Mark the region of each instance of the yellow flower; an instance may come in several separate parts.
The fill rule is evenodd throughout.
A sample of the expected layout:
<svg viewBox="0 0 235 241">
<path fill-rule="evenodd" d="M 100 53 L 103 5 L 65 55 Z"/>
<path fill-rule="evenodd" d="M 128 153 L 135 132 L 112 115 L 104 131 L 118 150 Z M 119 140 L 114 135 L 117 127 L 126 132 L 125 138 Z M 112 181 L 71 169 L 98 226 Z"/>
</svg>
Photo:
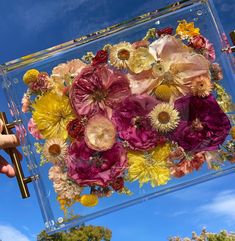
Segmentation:
<svg viewBox="0 0 235 241">
<path fill-rule="evenodd" d="M 37 80 L 39 73 L 39 71 L 35 69 L 31 69 L 29 70 L 24 74 L 23 79 L 23 81 L 26 82 L 24 83 L 28 85 L 30 82 L 33 82 Z"/>
<path fill-rule="evenodd" d="M 80 202 L 83 206 L 90 207 L 96 206 L 98 203 L 98 199 L 97 195 L 91 194 L 85 194 L 81 196 L 80 201 Z"/>
<path fill-rule="evenodd" d="M 196 36 L 200 34 L 200 30 L 199 28 L 195 28 L 194 23 L 195 22 L 189 22 L 189 23 L 185 20 L 183 20 L 179 22 L 179 24 L 176 29 L 176 34 L 180 36 L 183 39 L 185 39 Z"/>
<path fill-rule="evenodd" d="M 157 98 L 163 101 L 168 102 L 169 102 L 172 95 L 172 91 L 170 87 L 167 85 L 161 84 L 163 85 L 159 85 L 154 91 L 155 94 Z"/>
<path fill-rule="evenodd" d="M 231 135 L 234 140 L 235 138 L 235 127 L 234 125 L 231 129 Z"/>
<path fill-rule="evenodd" d="M 140 73 L 143 71 L 144 71 L 148 70 L 152 68 L 152 65 L 155 61 L 154 57 L 150 54 L 147 48 L 141 47 L 139 48 L 138 48 L 134 51 L 132 56 L 129 61 L 128 64 L 129 69 L 136 74 Z"/>
<path fill-rule="evenodd" d="M 69 98 L 66 96 L 62 96 L 57 94 L 53 92 L 48 92 L 38 98 L 32 106 L 33 110 L 33 119 L 44 138 L 48 139 L 49 138 L 60 138 L 64 140 L 67 138 L 68 134 L 66 129 L 68 122 L 75 118 L 74 114 L 69 102 Z"/>
<path fill-rule="evenodd" d="M 152 187 L 166 184 L 170 179 L 170 171 L 167 165 L 167 159 L 171 151 L 170 144 L 166 143 L 167 144 L 157 146 L 156 148 L 148 152 L 128 151 L 128 159 L 129 167 L 128 176 L 130 181 L 138 180 L 141 187 L 145 183 L 150 182 Z"/>
<path fill-rule="evenodd" d="M 129 60 L 132 58 L 134 50 L 133 46 L 128 42 L 121 42 L 118 44 L 114 45 L 111 47 L 110 48 L 110 64 L 116 67 L 121 69 L 123 68 L 127 68 L 129 64 Z"/>
</svg>

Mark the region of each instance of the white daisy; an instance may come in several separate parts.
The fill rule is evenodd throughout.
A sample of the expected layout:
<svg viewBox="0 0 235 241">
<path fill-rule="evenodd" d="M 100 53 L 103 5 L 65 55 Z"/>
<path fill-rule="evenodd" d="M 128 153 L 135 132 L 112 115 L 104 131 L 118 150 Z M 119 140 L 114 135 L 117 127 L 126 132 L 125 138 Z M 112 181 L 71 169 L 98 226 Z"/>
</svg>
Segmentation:
<svg viewBox="0 0 235 241">
<path fill-rule="evenodd" d="M 110 60 L 110 64 L 118 68 L 127 68 L 129 60 L 132 58 L 134 50 L 133 46 L 128 42 L 121 42 L 121 43 L 114 45 L 110 48 L 110 57 L 109 55 Z"/>
<path fill-rule="evenodd" d="M 48 139 L 45 143 L 43 149 L 43 154 L 46 159 L 51 162 L 57 164 L 62 165 L 64 164 L 64 160 L 66 156 L 68 147 L 67 145 L 62 139 L 58 138 L 54 138 L 52 139 Z"/>
<path fill-rule="evenodd" d="M 152 126 L 158 131 L 163 132 L 167 132 L 171 131 L 177 127 L 179 123 L 180 118 L 179 117 L 179 113 L 171 104 L 167 103 L 160 103 L 150 112 L 149 117 L 151 121 Z"/>
</svg>

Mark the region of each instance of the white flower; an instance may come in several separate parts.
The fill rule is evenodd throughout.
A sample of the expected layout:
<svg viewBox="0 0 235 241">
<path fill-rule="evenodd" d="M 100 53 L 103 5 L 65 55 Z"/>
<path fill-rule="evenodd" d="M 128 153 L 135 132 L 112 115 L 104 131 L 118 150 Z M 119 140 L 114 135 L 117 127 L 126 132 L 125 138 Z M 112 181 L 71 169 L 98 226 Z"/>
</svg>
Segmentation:
<svg viewBox="0 0 235 241">
<path fill-rule="evenodd" d="M 45 143 L 43 149 L 43 154 L 46 159 L 51 162 L 55 164 L 62 165 L 64 164 L 64 162 L 67 152 L 67 144 L 62 139 L 58 138 L 54 138 L 52 139 L 48 139 Z"/>
<path fill-rule="evenodd" d="M 53 186 L 55 190 L 59 197 L 63 199 L 69 199 L 69 200 L 73 199 L 78 196 L 79 196 L 83 189 L 82 187 L 81 187 L 73 181 L 68 178 L 67 172 L 63 172 L 62 168 L 59 166 L 54 166 L 50 168 L 49 173 L 49 179 L 53 182 Z"/>
<path fill-rule="evenodd" d="M 177 127 L 179 123 L 180 118 L 179 117 L 179 112 L 176 110 L 174 108 L 171 104 L 167 103 L 160 103 L 151 111 L 149 115 L 151 122 L 152 126 L 157 130 L 161 132 L 167 132 L 171 131 Z"/>
</svg>

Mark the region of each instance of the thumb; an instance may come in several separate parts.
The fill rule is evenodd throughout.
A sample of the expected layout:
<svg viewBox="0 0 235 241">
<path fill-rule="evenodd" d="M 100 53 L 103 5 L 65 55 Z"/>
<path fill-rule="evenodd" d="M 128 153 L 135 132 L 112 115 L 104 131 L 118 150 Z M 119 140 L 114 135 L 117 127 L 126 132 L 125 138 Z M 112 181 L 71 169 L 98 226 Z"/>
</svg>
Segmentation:
<svg viewBox="0 0 235 241">
<path fill-rule="evenodd" d="M 11 178 L 15 176 L 15 171 L 13 167 L 0 155 L 0 173 L 6 174 L 7 176 Z"/>
</svg>

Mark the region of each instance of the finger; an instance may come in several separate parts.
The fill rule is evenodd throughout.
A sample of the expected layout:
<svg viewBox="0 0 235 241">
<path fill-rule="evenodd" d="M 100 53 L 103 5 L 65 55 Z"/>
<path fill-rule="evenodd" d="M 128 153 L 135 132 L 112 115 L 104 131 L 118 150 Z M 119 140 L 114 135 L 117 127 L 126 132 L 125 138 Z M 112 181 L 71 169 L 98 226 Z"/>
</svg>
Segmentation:
<svg viewBox="0 0 235 241">
<path fill-rule="evenodd" d="M 15 171 L 13 167 L 0 155 L 0 173 L 6 174 L 7 176 L 11 178 L 14 177 L 15 177 Z"/>
<path fill-rule="evenodd" d="M 16 135 L 11 134 L 9 135 L 0 135 L 0 148 L 4 149 L 7 148 L 15 147 L 19 145 L 20 143 L 20 142 Z"/>
<path fill-rule="evenodd" d="M 0 135 L 2 133 L 3 129 L 3 122 L 0 118 Z"/>
</svg>

